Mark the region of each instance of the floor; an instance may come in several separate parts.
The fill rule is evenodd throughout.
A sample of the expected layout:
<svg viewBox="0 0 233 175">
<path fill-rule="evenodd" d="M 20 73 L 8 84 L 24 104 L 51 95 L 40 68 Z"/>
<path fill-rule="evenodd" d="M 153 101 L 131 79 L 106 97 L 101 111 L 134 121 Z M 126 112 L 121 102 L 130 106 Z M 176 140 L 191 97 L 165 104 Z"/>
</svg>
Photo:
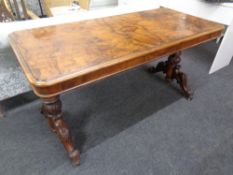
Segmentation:
<svg viewBox="0 0 233 175">
<path fill-rule="evenodd" d="M 208 75 L 209 68 L 218 46 L 212 42 L 188 50 L 183 53 L 183 70 L 188 73 L 189 81 L 195 92 L 193 101 L 187 101 L 175 85 L 169 86 L 161 74 L 151 75 L 146 72 L 147 65 L 117 75 L 77 89 L 62 96 L 65 119 L 71 127 L 76 147 L 81 148 L 81 165 L 77 167 L 72 166 L 62 146 L 56 136 L 48 129 L 47 122 L 39 112 L 41 105 L 39 99 L 7 112 L 5 118 L 0 119 L 0 174 L 9 175 L 15 174 L 20 175 L 104 175 L 203 175 L 231 175 L 233 171 L 233 74 L 233 64 L 214 74 Z"/>
</svg>

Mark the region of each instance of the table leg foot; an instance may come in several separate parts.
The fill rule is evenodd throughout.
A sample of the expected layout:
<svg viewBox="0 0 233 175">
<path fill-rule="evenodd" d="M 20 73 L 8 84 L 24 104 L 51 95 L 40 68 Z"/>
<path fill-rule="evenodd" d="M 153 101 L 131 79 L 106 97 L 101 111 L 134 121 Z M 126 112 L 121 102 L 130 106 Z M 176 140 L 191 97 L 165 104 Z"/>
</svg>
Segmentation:
<svg viewBox="0 0 233 175">
<path fill-rule="evenodd" d="M 64 146 L 73 164 L 78 165 L 80 164 L 80 155 L 79 151 L 74 149 L 73 144 L 71 138 L 70 131 L 68 126 L 65 122 L 62 117 L 62 104 L 60 99 L 58 98 L 60 97 L 53 97 L 55 98 L 43 99 L 42 113 L 44 114 L 48 121 L 48 123 L 53 132 L 55 132 L 58 136 L 60 140 Z"/>
<path fill-rule="evenodd" d="M 4 108 L 0 103 L 0 119 L 3 118 L 4 118 L 4 113 L 5 115 Z"/>
<path fill-rule="evenodd" d="M 149 73 L 153 73 L 162 72 L 165 74 L 166 74 L 166 79 L 170 82 L 175 79 L 176 81 L 180 86 L 184 94 L 187 98 L 187 99 L 192 100 L 193 96 L 193 92 L 191 90 L 188 86 L 187 79 L 187 75 L 183 72 L 181 71 L 181 67 L 179 63 L 181 62 L 181 56 L 180 58 L 181 52 L 178 52 L 169 56 L 167 61 L 158 63 L 159 64 L 155 67 L 151 67 L 148 69 Z"/>
</svg>

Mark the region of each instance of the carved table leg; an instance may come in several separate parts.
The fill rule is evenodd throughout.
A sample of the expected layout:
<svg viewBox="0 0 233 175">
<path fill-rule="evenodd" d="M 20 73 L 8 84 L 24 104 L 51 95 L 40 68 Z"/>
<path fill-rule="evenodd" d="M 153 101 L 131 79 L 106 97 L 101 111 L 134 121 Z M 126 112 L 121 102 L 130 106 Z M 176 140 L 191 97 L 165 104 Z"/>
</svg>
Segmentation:
<svg viewBox="0 0 233 175">
<path fill-rule="evenodd" d="M 62 117 L 62 105 L 61 101 L 58 96 L 56 97 L 47 99 L 43 99 L 43 104 L 41 112 L 43 113 L 48 120 L 48 123 L 53 132 L 55 132 L 58 136 L 60 140 L 64 146 L 69 155 L 70 158 L 75 165 L 79 165 L 80 163 L 80 155 L 79 151 L 74 149 L 70 134 L 69 128 L 67 124 L 64 121 Z"/>
<path fill-rule="evenodd" d="M 181 56 L 180 58 L 181 52 L 179 52 L 169 56 L 167 61 L 158 63 L 159 64 L 155 67 L 153 67 L 149 68 L 149 72 L 151 73 L 164 72 L 162 73 L 166 74 L 166 79 L 170 82 L 174 79 L 176 79 L 177 82 L 180 86 L 186 97 L 191 100 L 193 96 L 193 94 L 191 90 L 188 86 L 187 82 L 187 78 L 186 74 L 181 71 L 181 67 L 179 64 L 181 60 Z"/>
</svg>

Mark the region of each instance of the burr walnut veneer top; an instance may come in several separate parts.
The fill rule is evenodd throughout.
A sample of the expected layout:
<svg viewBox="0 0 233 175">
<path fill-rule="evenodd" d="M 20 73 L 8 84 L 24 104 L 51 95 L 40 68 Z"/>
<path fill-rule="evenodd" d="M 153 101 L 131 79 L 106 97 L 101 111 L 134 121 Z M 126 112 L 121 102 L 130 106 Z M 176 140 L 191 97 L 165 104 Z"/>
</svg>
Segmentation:
<svg viewBox="0 0 233 175">
<path fill-rule="evenodd" d="M 44 97 L 59 94 L 67 90 L 98 79 L 117 73 L 158 58 L 162 56 L 176 52 L 215 38 L 219 36 L 224 28 L 224 26 L 213 22 L 208 21 L 179 12 L 164 8 L 155 10 L 151 10 L 91 20 L 39 28 L 15 32 L 9 36 L 11 44 L 24 71 L 35 92 L 39 96 Z"/>
</svg>

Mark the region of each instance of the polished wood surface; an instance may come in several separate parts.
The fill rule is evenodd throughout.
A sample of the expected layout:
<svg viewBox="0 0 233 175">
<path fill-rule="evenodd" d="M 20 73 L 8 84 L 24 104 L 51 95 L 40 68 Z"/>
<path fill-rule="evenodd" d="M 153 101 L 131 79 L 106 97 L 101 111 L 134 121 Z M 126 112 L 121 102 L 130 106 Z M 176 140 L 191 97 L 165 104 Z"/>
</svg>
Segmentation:
<svg viewBox="0 0 233 175">
<path fill-rule="evenodd" d="M 223 25 L 208 21 L 165 8 L 134 13 L 98 19 L 66 24 L 15 32 L 10 35 L 10 41 L 21 65 L 36 94 L 41 97 L 50 97 L 61 93 L 70 89 L 81 85 L 128 69 L 152 60 L 158 59 L 161 56 L 171 54 L 215 38 L 219 36 L 224 27 Z"/>
<path fill-rule="evenodd" d="M 42 98 L 43 104 L 41 112 L 45 115 L 51 128 L 58 136 L 68 153 L 70 158 L 75 165 L 79 165 L 80 161 L 80 151 L 74 148 L 71 137 L 69 128 L 62 117 L 62 104 L 59 98 L 59 94 L 76 87 L 111 75 L 159 58 L 165 55 L 170 55 L 166 62 L 160 62 L 157 67 L 152 68 L 150 72 L 155 73 L 160 71 L 165 73 L 168 80 L 171 81 L 175 79 L 187 97 L 191 98 L 192 94 L 187 85 L 187 77 L 180 69 L 180 51 L 185 49 L 215 38 L 219 36 L 225 26 L 204 20 L 168 9 L 162 8 L 160 9 L 140 12 L 74 23 L 41 28 L 16 32 L 10 35 L 10 42 L 27 77 L 35 93 Z"/>
</svg>

